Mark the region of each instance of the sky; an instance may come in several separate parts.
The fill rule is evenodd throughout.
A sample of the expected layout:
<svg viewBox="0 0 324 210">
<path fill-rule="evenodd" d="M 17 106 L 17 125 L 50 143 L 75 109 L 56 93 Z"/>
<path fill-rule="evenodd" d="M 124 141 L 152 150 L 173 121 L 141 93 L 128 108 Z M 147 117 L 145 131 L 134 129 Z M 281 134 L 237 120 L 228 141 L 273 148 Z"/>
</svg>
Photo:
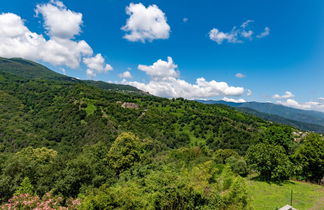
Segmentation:
<svg viewBox="0 0 324 210">
<path fill-rule="evenodd" d="M 211 0 L 192 1 L 188 0 L 149 0 L 139 1 L 117 0 L 28 0 L 12 0 L 0 2 L 0 56 L 9 58 L 14 57 L 21 57 L 39 62 L 60 73 L 82 79 L 90 79 L 131 85 L 155 95 L 169 98 L 182 97 L 189 99 L 211 99 L 238 102 L 253 101 L 277 103 L 297 108 L 324 111 L 324 1 L 320 0 L 307 1 L 303 0 L 229 0 L 225 1 Z"/>
</svg>

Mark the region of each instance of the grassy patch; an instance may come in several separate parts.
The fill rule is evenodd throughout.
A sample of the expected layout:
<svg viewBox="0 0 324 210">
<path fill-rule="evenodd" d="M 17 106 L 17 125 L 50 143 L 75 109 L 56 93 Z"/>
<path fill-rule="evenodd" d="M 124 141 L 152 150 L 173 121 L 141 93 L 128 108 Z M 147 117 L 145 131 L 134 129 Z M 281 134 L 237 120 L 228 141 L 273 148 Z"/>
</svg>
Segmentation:
<svg viewBox="0 0 324 210">
<path fill-rule="evenodd" d="M 280 185 L 272 183 L 268 183 L 259 181 L 248 180 L 248 189 L 250 193 L 252 200 L 252 206 L 257 210 L 272 210 L 283 207 L 285 205 L 290 204 L 290 198 L 291 190 L 293 190 L 293 207 L 294 207 L 300 210 L 314 208 L 316 205 L 316 209 L 320 210 L 320 209 L 324 210 L 324 206 L 319 207 L 318 205 L 324 197 L 324 187 L 317 185 L 306 183 L 292 181 L 286 182 Z"/>
<path fill-rule="evenodd" d="M 89 116 L 93 114 L 96 110 L 97 108 L 94 104 L 88 103 L 86 108 L 85 109 L 85 110 L 87 114 L 87 116 Z"/>
</svg>

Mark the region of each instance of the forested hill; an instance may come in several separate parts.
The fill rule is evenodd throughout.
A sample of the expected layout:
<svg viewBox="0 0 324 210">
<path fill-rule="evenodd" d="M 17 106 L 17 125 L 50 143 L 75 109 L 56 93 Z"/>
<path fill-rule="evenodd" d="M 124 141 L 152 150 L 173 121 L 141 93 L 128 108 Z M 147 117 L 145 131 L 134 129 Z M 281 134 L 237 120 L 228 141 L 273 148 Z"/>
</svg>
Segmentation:
<svg viewBox="0 0 324 210">
<path fill-rule="evenodd" d="M 13 58 L 9 59 L 3 58 L 0 57 L 0 72 L 3 72 L 12 74 L 21 77 L 25 79 L 45 79 L 66 80 L 72 80 L 72 78 L 65 76 L 50 70 L 44 66 L 35 62 L 19 58 Z"/>
<path fill-rule="evenodd" d="M 40 64 L 27 60 L 19 58 L 14 58 L 8 59 L 0 57 L 0 72 L 7 73 L 14 75 L 20 78 L 27 79 L 55 80 L 58 81 L 68 81 L 76 83 L 85 83 L 102 89 L 122 91 L 135 92 L 143 94 L 147 94 L 136 88 L 128 85 L 115 84 L 105 83 L 107 82 L 87 80 L 82 81 L 75 78 L 66 76 L 55 72 Z"/>
<path fill-rule="evenodd" d="M 33 62 L 20 59 L 1 59 L 0 82 L 0 209 L 59 209 L 64 206 L 70 209 L 251 209 L 250 195 L 244 177 L 249 174 L 263 180 L 280 182 L 292 178 L 320 182 L 324 173 L 324 143 L 322 135 L 303 133 L 291 127 L 266 121 L 223 105 L 209 105 L 182 99 L 169 99 L 152 96 L 129 86 L 108 84 L 103 82 L 83 81 L 61 75 Z"/>
<path fill-rule="evenodd" d="M 0 113 L 2 122 L 0 135 L 2 148 L 8 151 L 15 151 L 28 145 L 37 146 L 49 146 L 60 150 L 64 149 L 79 148 L 74 146 L 70 148 L 69 145 L 78 145 L 91 144 L 102 140 L 112 142 L 121 131 L 131 131 L 142 137 L 149 137 L 158 140 L 165 146 L 172 148 L 190 144 L 207 144 L 214 148 L 231 148 L 243 153 L 255 139 L 261 126 L 266 126 L 270 124 L 252 116 L 221 106 L 211 106 L 181 99 L 172 100 L 146 95 L 134 88 L 127 86 L 107 84 L 90 81 L 81 81 L 61 75 L 33 62 L 20 59 L 1 59 L 0 78 Z M 123 108 L 124 101 L 136 104 L 139 108 Z"/>
</svg>

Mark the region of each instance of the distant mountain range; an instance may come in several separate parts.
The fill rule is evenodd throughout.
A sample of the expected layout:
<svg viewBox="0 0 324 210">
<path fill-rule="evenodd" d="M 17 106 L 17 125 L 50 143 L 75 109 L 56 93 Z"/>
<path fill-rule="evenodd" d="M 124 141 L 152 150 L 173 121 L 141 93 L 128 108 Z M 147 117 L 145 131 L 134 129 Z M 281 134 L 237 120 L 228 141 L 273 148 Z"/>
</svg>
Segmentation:
<svg viewBox="0 0 324 210">
<path fill-rule="evenodd" d="M 220 100 L 221 101 L 209 100 L 198 100 L 199 102 L 207 104 L 222 104 L 233 107 L 244 112 L 252 114 L 263 119 L 279 123 L 290 125 L 298 128 L 303 130 L 324 133 L 324 113 L 315 111 L 306 110 L 302 110 L 271 103 L 250 102 L 240 103 L 228 102 Z"/>
</svg>

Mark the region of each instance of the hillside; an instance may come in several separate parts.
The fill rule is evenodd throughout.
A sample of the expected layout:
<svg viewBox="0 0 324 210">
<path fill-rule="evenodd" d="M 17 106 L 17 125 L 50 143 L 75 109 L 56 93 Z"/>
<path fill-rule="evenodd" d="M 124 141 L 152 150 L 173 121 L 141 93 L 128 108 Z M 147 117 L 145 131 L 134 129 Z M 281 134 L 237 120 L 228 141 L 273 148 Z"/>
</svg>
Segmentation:
<svg viewBox="0 0 324 210">
<path fill-rule="evenodd" d="M 72 79 L 72 78 L 62 75 L 50 70 L 44 66 L 39 64 L 32 61 L 26 60 L 19 58 L 14 58 L 10 59 L 2 58 L 0 56 L 0 72 L 3 72 L 8 73 L 22 77 L 26 79 L 35 79 L 39 78 L 44 79 L 67 80 Z"/>
<path fill-rule="evenodd" d="M 279 182 L 294 177 L 319 183 L 324 171 L 320 161 L 324 158 L 324 142 L 321 136 L 313 133 L 302 137 L 296 142 L 293 135 L 294 127 L 273 123 L 223 105 L 210 105 L 183 99 L 169 99 L 152 96 L 129 86 L 107 84 L 102 82 L 82 81 L 61 75 L 33 62 L 2 59 L 0 75 L 0 208 L 33 208 L 48 205 L 55 209 L 64 206 L 73 209 L 227 209 L 249 209 L 251 205 L 247 182 L 243 177 L 257 172 L 262 180 Z"/>
<path fill-rule="evenodd" d="M 2 59 L 2 67 L 0 71 L 0 89 L 4 100 L 1 104 L 1 114 L 10 115 L 12 120 L 2 124 L 2 143 L 8 152 L 30 145 L 36 146 L 49 145 L 57 147 L 61 144 L 79 144 L 94 143 L 101 140 L 112 141 L 120 131 L 131 131 L 143 137 L 149 137 L 159 140 L 170 147 L 175 147 L 188 144 L 205 144 L 206 142 L 214 147 L 233 148 L 243 153 L 256 137 L 259 126 L 269 124 L 257 118 L 230 109 L 222 106 L 210 106 L 182 99 L 172 100 L 156 97 L 145 94 L 132 87 L 128 86 L 109 84 L 103 82 L 85 81 L 76 80 L 54 72 L 36 63 L 19 59 Z M 124 109 L 118 102 L 132 102 L 139 105 L 140 109 Z M 16 124 L 24 127 L 13 134 L 7 131 Z M 15 107 L 21 111 L 14 110 L 10 110 Z M 23 125 L 19 124 L 22 119 Z M 143 131 L 143 127 L 148 128 Z"/>
<path fill-rule="evenodd" d="M 206 100 L 208 101 L 199 100 L 199 102 L 207 104 L 222 104 L 230 106 L 236 108 L 236 109 L 253 115 L 266 120 L 278 123 L 289 125 L 305 131 L 311 131 L 320 133 L 324 133 L 324 113 L 320 112 L 303 110 L 296 109 L 275 104 L 267 103 L 251 102 L 241 103 L 237 103 L 222 101 Z"/>
<path fill-rule="evenodd" d="M 115 84 L 107 83 L 102 81 L 98 81 L 86 80 L 82 81 L 75 78 L 66 76 L 55 72 L 40 64 L 27 60 L 19 58 L 14 58 L 8 59 L 0 57 L 0 72 L 9 74 L 17 76 L 18 78 L 22 78 L 27 80 L 30 79 L 53 80 L 58 81 L 67 81 L 75 83 L 85 83 L 102 89 L 120 91 L 135 92 L 143 94 L 147 94 L 134 87 L 127 85 Z"/>
</svg>

